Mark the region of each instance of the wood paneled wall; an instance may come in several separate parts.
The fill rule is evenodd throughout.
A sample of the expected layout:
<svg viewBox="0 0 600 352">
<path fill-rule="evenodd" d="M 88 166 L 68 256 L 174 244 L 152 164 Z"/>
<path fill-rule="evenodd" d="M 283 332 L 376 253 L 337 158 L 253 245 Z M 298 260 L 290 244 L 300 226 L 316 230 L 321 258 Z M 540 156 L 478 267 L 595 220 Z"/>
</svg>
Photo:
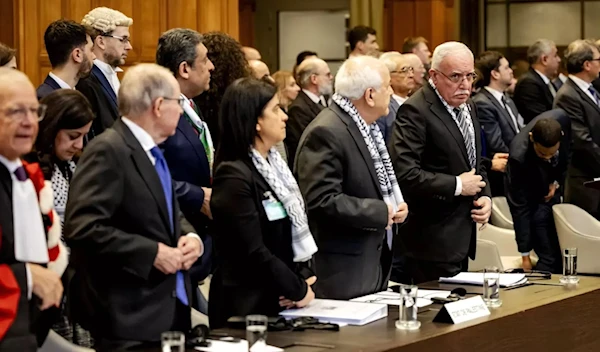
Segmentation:
<svg viewBox="0 0 600 352">
<path fill-rule="evenodd" d="M 239 38 L 238 0 L 12 0 L 13 11 L 0 11 L 0 23 L 13 19 L 13 46 L 17 47 L 19 69 L 25 72 L 35 85 L 39 85 L 50 70 L 50 64 L 44 47 L 43 34 L 49 23 L 61 18 L 71 19 L 80 22 L 84 15 L 95 7 L 104 6 L 119 10 L 134 20 L 130 30 L 133 49 L 129 54 L 125 67 L 141 62 L 154 62 L 157 42 L 161 33 L 171 28 L 182 27 L 194 29 L 202 33 L 217 30 L 226 32 L 235 38 Z M 11 0 L 2 0 L 3 3 Z"/>
<path fill-rule="evenodd" d="M 459 0 L 386 0 L 384 4 L 384 49 L 387 51 L 401 51 L 404 39 L 409 36 L 423 36 L 429 41 L 431 49 L 443 42 L 451 40 L 458 40 L 458 31 L 456 25 Z"/>
</svg>

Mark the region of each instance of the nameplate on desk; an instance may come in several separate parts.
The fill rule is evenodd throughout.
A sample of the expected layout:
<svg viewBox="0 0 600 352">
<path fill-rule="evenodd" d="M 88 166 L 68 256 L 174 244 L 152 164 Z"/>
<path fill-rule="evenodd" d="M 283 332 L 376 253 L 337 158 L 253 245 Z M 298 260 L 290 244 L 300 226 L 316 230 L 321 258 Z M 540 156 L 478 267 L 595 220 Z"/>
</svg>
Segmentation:
<svg viewBox="0 0 600 352">
<path fill-rule="evenodd" d="M 433 320 L 435 322 L 458 324 L 489 315 L 490 315 L 490 311 L 483 300 L 481 296 L 474 296 L 474 297 L 445 304 Z"/>
</svg>

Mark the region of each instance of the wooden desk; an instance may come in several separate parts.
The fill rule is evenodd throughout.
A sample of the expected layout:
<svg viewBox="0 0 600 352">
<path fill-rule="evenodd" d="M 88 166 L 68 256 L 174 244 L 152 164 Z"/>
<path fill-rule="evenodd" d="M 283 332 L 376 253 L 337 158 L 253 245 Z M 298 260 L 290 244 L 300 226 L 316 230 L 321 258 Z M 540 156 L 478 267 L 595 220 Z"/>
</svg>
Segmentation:
<svg viewBox="0 0 600 352">
<path fill-rule="evenodd" d="M 445 351 L 454 352 L 477 351 L 528 351 L 600 351 L 600 277 L 581 277 L 580 283 L 575 287 L 567 287 L 536 285 L 501 291 L 502 307 L 491 310 L 491 316 L 456 325 L 431 322 L 441 306 L 432 304 L 431 310 L 419 314 L 418 319 L 423 323 L 419 331 L 400 331 L 395 328 L 395 322 L 398 318 L 398 308 L 391 306 L 388 317 L 362 327 L 349 326 L 340 328 L 340 332 L 318 331 L 290 332 L 269 332 L 268 344 L 284 347 L 290 352 L 335 351 L 400 351 L 404 352 L 417 351 Z M 433 283 L 419 286 L 425 288 L 451 289 L 458 286 Z M 480 287 L 464 286 L 470 292 L 482 291 Z M 242 338 L 244 331 L 226 331 Z M 552 280 L 539 281 L 544 282 L 558 283 L 558 276 L 553 276 Z M 314 346 L 293 346 L 295 342 Z"/>
</svg>

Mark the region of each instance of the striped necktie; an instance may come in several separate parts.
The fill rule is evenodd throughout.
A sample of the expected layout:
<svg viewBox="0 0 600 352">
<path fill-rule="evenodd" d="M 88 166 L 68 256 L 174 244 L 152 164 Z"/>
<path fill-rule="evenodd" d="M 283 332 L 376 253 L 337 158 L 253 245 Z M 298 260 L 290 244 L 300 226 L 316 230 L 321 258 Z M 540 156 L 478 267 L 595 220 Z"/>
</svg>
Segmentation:
<svg viewBox="0 0 600 352">
<path fill-rule="evenodd" d="M 467 119 L 464 114 L 464 109 L 455 108 L 454 111 L 456 115 L 456 118 L 458 122 L 459 128 L 464 140 L 468 158 L 470 163 L 470 166 L 474 168 L 476 164 L 476 155 L 473 138 L 469 132 L 469 125 Z"/>
</svg>

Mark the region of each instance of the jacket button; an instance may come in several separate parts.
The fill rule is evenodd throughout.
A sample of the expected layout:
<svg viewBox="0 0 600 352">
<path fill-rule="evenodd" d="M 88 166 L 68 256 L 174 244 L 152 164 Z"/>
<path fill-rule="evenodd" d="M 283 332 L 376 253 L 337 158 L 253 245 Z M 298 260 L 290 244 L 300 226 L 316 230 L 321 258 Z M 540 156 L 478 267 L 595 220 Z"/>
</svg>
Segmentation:
<svg viewBox="0 0 600 352">
<path fill-rule="evenodd" d="M 172 297 L 174 298 L 178 297 L 177 296 L 176 290 L 173 290 L 172 293 Z"/>
</svg>

